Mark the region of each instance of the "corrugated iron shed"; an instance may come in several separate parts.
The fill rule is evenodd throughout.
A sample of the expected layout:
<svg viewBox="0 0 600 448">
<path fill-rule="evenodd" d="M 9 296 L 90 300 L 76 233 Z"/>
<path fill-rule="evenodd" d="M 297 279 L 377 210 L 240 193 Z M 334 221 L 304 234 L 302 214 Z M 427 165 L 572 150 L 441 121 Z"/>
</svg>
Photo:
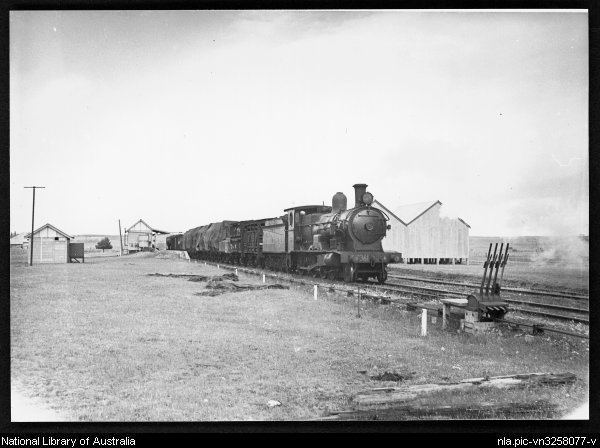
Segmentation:
<svg viewBox="0 0 600 448">
<path fill-rule="evenodd" d="M 68 252 L 69 248 L 69 242 L 74 237 L 48 223 L 33 231 L 33 263 L 65 263 L 69 262 Z M 31 231 L 24 236 L 31 240 Z"/>
<path fill-rule="evenodd" d="M 440 209 L 442 204 L 439 200 L 422 202 L 398 206 L 391 209 L 375 200 L 374 205 L 381 208 L 389 215 L 391 228 L 382 242 L 384 250 L 401 252 L 405 263 L 467 263 L 469 255 L 469 241 L 468 236 L 470 226 L 463 220 L 459 218 L 449 218 L 440 216 Z"/>
</svg>

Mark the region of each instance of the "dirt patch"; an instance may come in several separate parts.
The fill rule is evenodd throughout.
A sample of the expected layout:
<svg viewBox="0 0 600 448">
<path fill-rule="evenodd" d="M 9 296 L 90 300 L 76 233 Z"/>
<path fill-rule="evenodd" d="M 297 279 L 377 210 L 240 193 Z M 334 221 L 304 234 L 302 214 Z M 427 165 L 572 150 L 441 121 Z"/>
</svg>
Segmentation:
<svg viewBox="0 0 600 448">
<path fill-rule="evenodd" d="M 208 282 L 210 285 L 210 282 L 218 282 L 226 280 L 237 282 L 239 280 L 238 276 L 234 273 L 229 273 L 218 276 L 210 276 L 191 274 L 167 274 L 156 273 L 152 274 L 147 274 L 147 276 L 158 277 L 184 278 L 188 278 L 188 281 L 197 282 Z"/>
<path fill-rule="evenodd" d="M 232 281 L 214 278 L 207 283 L 206 288 L 209 291 L 204 291 L 194 294 L 198 296 L 205 296 L 214 297 L 223 294 L 233 292 L 240 292 L 252 290 L 279 289 L 288 289 L 290 287 L 279 284 L 258 285 L 246 284 L 237 284 L 232 282 Z"/>
<path fill-rule="evenodd" d="M 279 284 L 258 285 L 248 284 L 235 284 L 239 281 L 239 277 L 234 273 L 228 273 L 217 276 L 211 276 L 191 274 L 175 274 L 171 273 L 167 274 L 157 273 L 152 274 L 147 274 L 147 276 L 156 277 L 185 278 L 193 282 L 206 282 L 205 290 L 194 295 L 212 297 L 231 292 L 239 292 L 251 290 L 280 289 L 289 289 L 289 287 Z"/>
<path fill-rule="evenodd" d="M 218 276 L 213 276 L 205 277 L 205 279 L 203 280 L 199 278 L 203 276 L 194 276 L 189 278 L 189 281 L 201 282 L 202 281 L 207 281 L 207 288 L 211 288 L 210 284 L 211 285 L 217 284 L 224 281 L 231 281 L 236 282 L 239 280 L 238 276 L 234 273 L 229 273 Z"/>
<path fill-rule="evenodd" d="M 397 382 L 412 379 L 414 376 L 414 374 L 410 373 L 401 374 L 396 372 L 391 372 L 385 371 L 385 372 L 375 375 L 369 377 L 373 380 L 380 381 L 392 381 Z"/>
</svg>

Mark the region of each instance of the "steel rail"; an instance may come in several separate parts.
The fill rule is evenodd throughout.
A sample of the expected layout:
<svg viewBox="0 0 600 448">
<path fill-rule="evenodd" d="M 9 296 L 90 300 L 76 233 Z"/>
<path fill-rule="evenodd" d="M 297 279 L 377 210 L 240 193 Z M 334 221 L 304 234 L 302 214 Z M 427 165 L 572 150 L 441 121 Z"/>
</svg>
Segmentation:
<svg viewBox="0 0 600 448">
<path fill-rule="evenodd" d="M 503 297 L 502 300 L 506 302 L 522 304 L 532 306 L 536 306 L 542 308 L 563 310 L 571 312 L 585 313 L 583 314 L 589 313 L 589 309 L 570 307 L 561 305 L 547 304 L 543 304 L 535 302 L 520 300 L 512 299 Z"/>
<path fill-rule="evenodd" d="M 502 291 L 509 292 L 513 292 L 531 295 L 536 295 L 552 297 L 566 298 L 576 300 L 589 300 L 589 295 L 572 294 L 565 292 L 557 292 L 509 287 L 502 286 Z M 388 278 L 391 278 L 403 280 L 415 281 L 461 287 L 478 288 L 478 285 L 467 283 L 463 283 L 414 277 L 401 276 L 392 274 L 388 274 Z"/>
<path fill-rule="evenodd" d="M 511 306 L 510 310 L 524 313 L 539 316 L 552 318 L 561 320 L 581 322 L 584 323 L 589 324 L 589 319 L 584 317 L 570 316 L 541 311 L 525 309 L 525 308 Z"/>
<path fill-rule="evenodd" d="M 559 305 L 539 303 L 503 297 L 502 300 L 507 302 L 527 305 L 545 309 L 558 309 L 570 312 L 589 314 L 589 309 L 578 308 Z M 406 288 L 413 288 L 426 291 L 439 293 L 440 295 L 453 296 L 458 296 L 463 297 L 467 293 L 455 291 L 449 291 L 440 289 L 419 287 L 420 286 L 402 285 L 397 285 Z M 546 316 L 552 316 L 559 319 L 563 318 L 571 321 L 571 317 L 545 313 L 540 311 L 539 314 Z M 517 311 L 517 308 L 513 307 L 511 308 Z M 398 284 L 391 283 L 390 286 Z M 589 320 L 585 320 L 582 322 L 589 322 Z"/>
<path fill-rule="evenodd" d="M 417 290 L 429 292 L 438 293 L 446 295 L 457 295 L 464 296 L 465 294 L 464 292 L 452 291 L 435 288 L 431 288 L 413 285 L 409 285 L 394 283 L 387 283 L 386 285 L 387 287 L 392 286 Z"/>
<path fill-rule="evenodd" d="M 515 321 L 504 319 L 493 319 L 497 322 L 513 325 L 524 326 L 545 331 L 558 333 L 586 339 L 589 339 L 589 335 L 581 333 L 577 333 L 559 329 L 545 326 L 541 325 L 522 322 Z"/>
</svg>

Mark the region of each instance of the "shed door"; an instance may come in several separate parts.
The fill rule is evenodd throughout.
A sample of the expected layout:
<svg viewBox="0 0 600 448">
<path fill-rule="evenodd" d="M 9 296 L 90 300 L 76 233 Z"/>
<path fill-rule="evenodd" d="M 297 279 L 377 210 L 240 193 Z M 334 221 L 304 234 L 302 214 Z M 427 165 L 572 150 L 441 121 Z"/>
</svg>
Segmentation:
<svg viewBox="0 0 600 448">
<path fill-rule="evenodd" d="M 67 241 L 59 241 L 52 238 L 36 238 L 34 242 L 34 262 L 45 263 L 67 263 Z M 40 253 L 36 248 L 36 244 L 39 249 Z"/>
<path fill-rule="evenodd" d="M 67 241 L 54 241 L 54 262 L 57 263 L 66 263 L 67 261 Z"/>
<path fill-rule="evenodd" d="M 54 263 L 54 239 L 46 238 L 39 238 L 40 244 L 40 263 Z"/>
</svg>

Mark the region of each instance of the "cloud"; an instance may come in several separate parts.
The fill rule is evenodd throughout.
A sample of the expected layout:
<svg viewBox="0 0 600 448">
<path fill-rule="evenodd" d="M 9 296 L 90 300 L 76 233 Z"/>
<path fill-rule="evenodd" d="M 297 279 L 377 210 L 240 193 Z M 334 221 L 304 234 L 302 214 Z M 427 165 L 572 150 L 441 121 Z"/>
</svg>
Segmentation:
<svg viewBox="0 0 600 448">
<path fill-rule="evenodd" d="M 587 161 L 587 52 L 585 16 L 553 15 L 398 12 L 256 11 L 172 11 L 86 12 L 65 11 L 55 14 L 39 13 L 11 15 L 11 181 L 20 182 L 27 176 L 45 179 L 54 195 L 64 191 L 75 202 L 91 196 L 102 203 L 102 216 L 147 217 L 157 226 L 180 229 L 217 219 L 275 215 L 288 205 L 326 201 L 338 190 L 352 198 L 352 184 L 363 181 L 383 203 L 407 203 L 438 199 L 473 226 L 473 234 L 534 231 L 533 224 L 548 230 L 550 219 L 539 219 L 529 213 L 538 198 L 579 203 L 588 199 L 575 185 L 579 160 Z M 527 218 L 521 228 L 503 221 L 511 219 L 512 208 Z M 90 167 L 112 165 L 111 183 L 104 182 L 102 173 Z M 82 226 L 96 226 L 97 219 L 77 216 Z M 27 213 L 11 214 L 11 219 L 26 223 Z M 67 160 L 69 183 L 61 169 Z"/>
</svg>

